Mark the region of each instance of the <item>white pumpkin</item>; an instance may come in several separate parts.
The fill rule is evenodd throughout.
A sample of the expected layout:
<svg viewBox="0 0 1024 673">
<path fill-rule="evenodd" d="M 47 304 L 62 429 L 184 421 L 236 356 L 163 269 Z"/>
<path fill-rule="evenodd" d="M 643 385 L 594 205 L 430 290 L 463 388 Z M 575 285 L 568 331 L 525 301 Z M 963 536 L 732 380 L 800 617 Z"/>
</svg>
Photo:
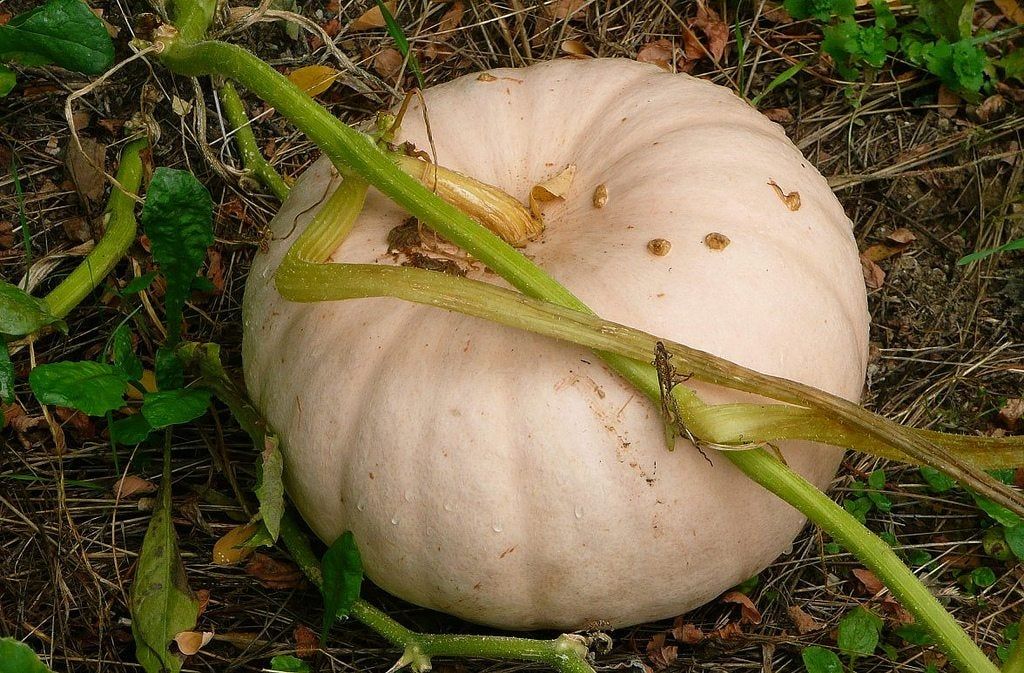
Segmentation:
<svg viewBox="0 0 1024 673">
<path fill-rule="evenodd" d="M 315 304 L 290 304 L 273 287 L 273 271 L 338 179 L 325 158 L 300 179 L 273 223 L 274 241 L 255 260 L 245 296 L 244 366 L 248 391 L 284 440 L 288 492 L 313 530 L 327 542 L 351 528 L 372 581 L 406 601 L 507 629 L 617 627 L 673 616 L 699 606 L 767 566 L 788 548 L 804 522 L 800 514 L 747 479 L 721 455 L 704 457 L 685 441 L 666 451 L 659 411 L 582 348 L 457 314 L 386 298 Z M 862 275 L 850 222 L 824 180 L 776 126 L 724 87 L 623 59 L 558 61 L 464 77 L 424 92 L 438 162 L 526 199 L 532 186 L 573 164 L 578 170 L 564 201 L 546 205 L 546 231 L 524 251 L 602 316 L 727 358 L 740 364 L 858 400 L 866 368 L 868 319 Z M 372 190 L 357 227 L 332 260 L 394 264 L 384 239 L 406 215 Z M 783 446 L 787 463 L 821 487 L 830 483 L 843 453 L 833 448 L 793 443 Z M 406 116 L 401 139 L 430 149 L 417 103 Z M 706 402 L 750 400 L 729 390 L 696 385 Z M 668 254 L 653 254 L 648 244 L 656 238 L 670 242 Z M 592 198 L 602 184 L 608 201 L 599 209 Z"/>
</svg>

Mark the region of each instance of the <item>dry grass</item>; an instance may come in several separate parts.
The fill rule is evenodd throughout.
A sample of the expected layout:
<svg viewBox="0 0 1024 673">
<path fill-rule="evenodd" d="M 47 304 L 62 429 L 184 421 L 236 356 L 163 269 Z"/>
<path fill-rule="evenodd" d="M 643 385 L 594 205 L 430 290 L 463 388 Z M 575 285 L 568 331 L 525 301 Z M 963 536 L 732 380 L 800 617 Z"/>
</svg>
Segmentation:
<svg viewBox="0 0 1024 673">
<path fill-rule="evenodd" d="M 880 78 L 862 91 L 856 109 L 826 69 L 814 65 L 767 97 L 762 108 L 787 108 L 795 117 L 786 130 L 836 187 L 864 248 L 899 227 L 909 227 L 918 237 L 903 255 L 881 263 L 889 276 L 871 300 L 877 358 L 872 362 L 868 404 L 880 413 L 910 424 L 964 433 L 988 432 L 1003 398 L 1020 396 L 1024 357 L 1024 276 L 1019 255 L 988 260 L 965 270 L 953 264 L 962 254 L 1024 234 L 1015 206 L 1022 188 L 1024 115 L 1018 107 L 984 123 L 963 112 L 947 119 L 936 110 L 934 82 Z M 6 428 L 0 453 L 0 634 L 27 638 L 62 671 L 112 673 L 135 670 L 125 596 L 149 512 L 137 497 L 117 502 L 110 489 L 122 472 L 156 477 L 153 451 L 116 456 L 93 428 L 63 424 L 67 446 L 59 453 L 45 423 L 33 421 L 19 433 Z M 217 640 L 188 662 L 187 671 L 259 671 L 273 654 L 291 651 L 296 624 L 319 624 L 318 598 L 309 589 L 267 590 L 242 571 L 209 564 L 211 544 L 244 515 L 232 497 L 227 470 L 245 486 L 252 485 L 251 448 L 224 414 L 175 433 L 174 470 L 178 528 L 191 585 L 211 592 L 201 628 L 217 630 Z M 213 92 L 138 61 L 79 105 L 91 118 L 82 132 L 109 144 L 111 162 L 119 135 L 103 129 L 105 120 L 124 121 L 140 111 L 151 113 L 163 129 L 154 163 L 192 169 L 211 187 L 218 209 L 217 232 L 224 282 L 222 292 L 199 300 L 188 313 L 190 335 L 224 344 L 229 364 L 238 367 L 240 299 L 249 258 L 276 203 L 239 187 L 236 157 L 225 139 Z M 400 3 L 400 14 L 415 49 L 450 46 L 453 56 L 424 60 L 424 74 L 431 84 L 480 68 L 522 65 L 560 55 L 565 40 L 578 40 L 598 56 L 634 57 L 642 45 L 662 37 L 677 41 L 694 6 L 657 0 L 587 2 L 580 20 L 551 19 L 545 10 L 527 2 L 469 3 L 458 27 L 439 34 L 437 25 L 451 5 L 423 0 Z M 870 516 L 873 529 L 892 532 L 908 547 L 927 550 L 936 561 L 925 574 L 977 641 L 991 651 L 1001 642 L 1001 630 L 1024 611 L 1023 569 L 984 558 L 978 512 L 964 497 L 928 494 L 915 470 L 852 456 L 833 491 L 841 499 L 853 477 L 885 466 L 894 510 Z M 812 643 L 833 643 L 829 632 L 848 609 L 867 600 L 849 574 L 858 564 L 849 554 L 827 554 L 817 531 L 805 531 L 790 553 L 765 572 L 752 596 L 765 618 L 736 639 L 680 647 L 674 670 L 799 671 L 799 650 Z M 61 154 L 69 139 L 61 111 L 66 95 L 86 82 L 33 71 L 31 92 L 0 101 L 0 160 L 18 162 L 35 259 L 69 248 L 68 223 L 86 215 L 67 179 Z M 766 19 L 766 5 L 742 5 L 738 14 L 750 46 L 741 65 L 732 40 L 720 67 L 702 61 L 696 73 L 753 96 L 791 63 L 815 57 L 819 39 L 815 29 Z M 356 66 L 324 99 L 336 114 L 353 122 L 394 101 L 409 79 L 384 81 L 373 71 L 373 56 L 391 43 L 380 31 L 347 35 L 343 30 L 335 44 Z M 38 362 L 92 356 L 126 312 L 108 292 L 72 314 L 69 337 L 48 337 L 34 347 Z M 356 623 L 335 628 L 329 649 L 316 657 L 314 671 L 387 670 L 397 654 Z M 289 39 L 277 26 L 261 23 L 235 37 L 280 68 L 335 60 L 329 48 Z M 280 172 L 294 177 L 315 157 L 310 145 L 271 112 L 255 123 Z M 615 634 L 615 648 L 597 659 L 599 669 L 644 668 L 648 638 L 672 627 L 658 622 Z M 0 270 L 7 281 L 19 278 L 26 264 L 10 175 L 0 176 L 0 220 L 13 222 L 14 241 L 0 251 Z M 900 663 L 881 655 L 858 661 L 857 671 L 921 671 L 942 658 L 890 636 Z M 372 600 L 415 628 L 468 632 L 479 630 L 371 591 Z M 957 590 L 951 569 L 977 562 L 993 567 L 1000 579 L 976 597 Z M 335 18 L 343 28 L 366 7 L 366 2 L 342 2 L 337 9 L 310 2 L 298 10 L 321 25 Z M 127 40 L 134 17 L 149 9 L 139 2 L 96 3 Z M 714 603 L 685 618 L 709 631 L 736 618 L 736 608 Z M 145 310 L 132 316 L 144 358 L 151 357 L 158 334 Z M 799 636 L 785 609 L 796 604 L 825 627 Z M 440 663 L 447 669 L 511 671 L 522 667 L 503 662 Z M 17 393 L 30 418 L 40 413 L 23 383 Z M 196 102 L 184 117 L 174 111 L 173 100 Z M 22 383 L 29 364 L 25 350 L 16 357 Z M 69 266 L 65 262 L 43 281 L 44 289 Z M 1 9 L 14 12 L 31 3 L 13 0 Z M 133 274 L 128 263 L 114 274 L 122 282 Z M 146 252 L 136 247 L 132 254 L 144 268 Z"/>
</svg>

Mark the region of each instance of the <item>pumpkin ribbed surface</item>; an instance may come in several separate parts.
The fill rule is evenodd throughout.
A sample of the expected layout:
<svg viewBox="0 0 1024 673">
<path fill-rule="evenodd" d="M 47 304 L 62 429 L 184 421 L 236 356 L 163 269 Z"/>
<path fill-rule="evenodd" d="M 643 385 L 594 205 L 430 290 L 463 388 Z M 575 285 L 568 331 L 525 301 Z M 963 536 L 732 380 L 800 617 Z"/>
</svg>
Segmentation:
<svg viewBox="0 0 1024 673">
<path fill-rule="evenodd" d="M 658 411 L 584 349 L 472 318 L 386 298 L 306 305 L 283 301 L 273 286 L 273 271 L 337 179 L 325 158 L 302 175 L 273 224 L 274 240 L 255 260 L 245 296 L 244 364 L 248 391 L 283 438 L 288 492 L 316 533 L 329 542 L 351 528 L 372 581 L 408 601 L 504 628 L 620 626 L 673 616 L 703 603 L 762 569 L 787 549 L 803 523 L 801 515 L 741 475 L 725 458 L 710 452 L 708 461 L 683 440 L 667 452 Z M 564 201 L 546 205 L 547 231 L 523 250 L 604 317 L 854 400 L 859 399 L 866 367 L 868 318 L 861 270 L 850 223 L 824 180 L 777 127 L 725 88 L 627 60 L 559 61 L 465 77 L 423 92 L 438 162 L 526 199 L 531 187 L 574 163 L 578 170 Z M 393 264 L 385 238 L 407 216 L 371 189 L 366 210 L 334 260 Z M 782 448 L 790 465 L 821 487 L 829 483 L 842 455 L 836 449 L 791 443 Z M 401 139 L 430 150 L 418 102 L 406 114 Z M 698 386 L 707 402 L 751 400 L 734 392 Z M 648 245 L 655 238 L 670 242 L 667 255 L 653 254 Z M 603 184 L 608 203 L 596 209 L 592 195 Z M 782 196 L 799 194 L 796 211 Z"/>
</svg>

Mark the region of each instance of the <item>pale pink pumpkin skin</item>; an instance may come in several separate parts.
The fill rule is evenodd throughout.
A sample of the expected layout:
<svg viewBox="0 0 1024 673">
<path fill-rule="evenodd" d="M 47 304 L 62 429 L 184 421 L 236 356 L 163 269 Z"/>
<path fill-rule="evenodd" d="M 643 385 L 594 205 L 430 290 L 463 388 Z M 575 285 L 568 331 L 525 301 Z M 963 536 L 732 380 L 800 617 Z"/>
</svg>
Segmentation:
<svg viewBox="0 0 1024 673">
<path fill-rule="evenodd" d="M 710 463 L 684 441 L 667 452 L 657 409 L 582 348 L 449 312 L 385 298 L 305 305 L 286 302 L 273 288 L 272 273 L 337 179 L 325 158 L 305 172 L 273 223 L 275 241 L 255 260 L 245 295 L 244 363 L 248 391 L 284 439 L 289 493 L 314 531 L 327 542 L 351 528 L 372 581 L 410 602 L 508 629 L 618 627 L 668 617 L 693 609 L 762 569 L 787 550 L 805 520 L 794 510 L 744 477 L 724 457 L 710 453 Z M 627 60 L 565 60 L 465 77 L 424 92 L 439 163 L 501 187 L 524 202 L 532 185 L 575 163 L 579 170 L 565 202 L 547 207 L 547 232 L 524 251 L 604 317 L 857 401 L 866 368 L 868 320 L 862 275 L 850 222 L 824 180 L 776 126 L 723 87 Z M 384 238 L 406 215 L 372 190 L 356 230 L 334 255 L 336 261 L 390 263 Z M 819 486 L 827 486 L 841 460 L 841 450 L 791 442 L 783 450 L 790 465 Z M 427 150 L 421 108 L 415 103 L 405 118 L 402 137 Z M 732 392 L 700 385 L 701 394 L 709 403 L 749 399 Z M 800 195 L 801 208 L 791 211 L 768 182 Z M 672 242 L 667 256 L 653 256 L 646 245 L 657 237 Z M 728 236 L 729 246 L 713 251 L 703 242 L 712 231 Z M 601 183 L 608 189 L 607 206 L 595 209 L 591 197 Z"/>
</svg>

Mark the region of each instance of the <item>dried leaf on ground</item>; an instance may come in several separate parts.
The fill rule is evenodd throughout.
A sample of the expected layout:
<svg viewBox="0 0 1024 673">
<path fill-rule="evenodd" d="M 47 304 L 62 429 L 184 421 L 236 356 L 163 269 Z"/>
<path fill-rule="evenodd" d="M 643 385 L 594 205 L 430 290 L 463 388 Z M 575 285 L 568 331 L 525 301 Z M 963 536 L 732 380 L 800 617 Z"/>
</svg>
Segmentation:
<svg viewBox="0 0 1024 673">
<path fill-rule="evenodd" d="M 180 653 L 186 656 L 190 656 L 197 653 L 212 640 L 214 633 L 207 631 L 202 632 L 196 631 L 183 631 L 175 636 L 174 640 L 178 647 Z"/>
<path fill-rule="evenodd" d="M 674 663 L 678 657 L 678 647 L 674 645 L 666 645 L 666 633 L 658 633 L 651 638 L 646 647 L 647 654 L 655 669 L 661 669 L 666 668 Z"/>
<path fill-rule="evenodd" d="M 443 33 L 452 31 L 458 28 L 461 23 L 465 8 L 465 6 L 462 0 L 456 0 L 440 19 L 438 27 L 438 31 Z"/>
<path fill-rule="evenodd" d="M 886 273 L 874 261 L 866 257 L 863 253 L 860 257 L 865 284 L 869 290 L 879 290 L 884 284 Z"/>
<path fill-rule="evenodd" d="M 292 563 L 275 559 L 265 554 L 256 552 L 245 568 L 246 573 L 257 579 L 262 586 L 269 589 L 292 589 L 301 587 L 305 585 L 304 577 L 300 569 Z"/>
<path fill-rule="evenodd" d="M 358 31 L 375 29 L 385 27 L 386 23 L 380 8 L 375 4 L 352 22 L 349 26 L 349 31 Z M 394 17 L 397 5 L 396 0 L 387 0 L 384 4 Z"/>
<path fill-rule="evenodd" d="M 556 0 L 546 6 L 547 11 L 553 18 L 561 20 L 566 19 L 578 19 L 583 17 L 583 9 L 588 0 Z"/>
<path fill-rule="evenodd" d="M 798 633 L 802 635 L 822 629 L 825 626 L 798 606 L 792 605 L 787 608 L 787 614 L 793 622 L 796 627 Z"/>
<path fill-rule="evenodd" d="M 373 61 L 374 70 L 380 75 L 386 79 L 394 78 L 401 71 L 404 59 L 400 52 L 393 48 L 386 48 L 375 55 Z"/>
<path fill-rule="evenodd" d="M 762 620 L 762 615 L 756 607 L 751 599 L 744 593 L 737 591 L 731 591 L 722 596 L 722 601 L 739 605 L 741 610 L 741 623 L 760 624 Z"/>
<path fill-rule="evenodd" d="M 886 589 L 885 585 L 881 582 L 873 572 L 865 568 L 854 568 L 852 573 L 857 579 L 863 587 L 867 594 L 874 596 Z"/>
<path fill-rule="evenodd" d="M 938 106 L 940 115 L 944 117 L 950 118 L 956 115 L 960 105 L 961 99 L 956 93 L 950 90 L 943 85 L 940 85 L 938 93 Z"/>
<path fill-rule="evenodd" d="M 692 20 L 691 24 L 703 33 L 707 41 L 706 48 L 713 61 L 718 64 L 723 54 L 729 37 L 729 27 L 721 18 L 716 11 L 702 3 L 699 3 L 696 17 Z"/>
<path fill-rule="evenodd" d="M 795 119 L 788 108 L 769 108 L 761 111 L 763 115 L 772 121 L 781 124 L 786 124 L 790 123 Z"/>
<path fill-rule="evenodd" d="M 259 529 L 259 524 L 249 523 L 234 528 L 217 540 L 213 547 L 212 562 L 217 565 L 235 565 L 249 558 L 253 552 L 253 548 L 247 545 L 248 541 L 254 536 Z"/>
<path fill-rule="evenodd" d="M 81 149 L 74 141 L 69 142 L 65 162 L 70 177 L 80 198 L 87 209 L 101 201 L 104 194 L 105 184 L 105 167 L 106 145 L 87 137 L 80 137 Z"/>
<path fill-rule="evenodd" d="M 561 48 L 563 52 L 575 58 L 585 59 L 594 57 L 591 51 L 582 41 L 574 39 L 566 40 L 561 43 Z"/>
<path fill-rule="evenodd" d="M 675 48 L 673 44 L 670 40 L 664 38 L 645 44 L 639 51 L 636 58 L 638 62 L 654 64 L 666 71 L 671 71 Z"/>
<path fill-rule="evenodd" d="M 705 639 L 705 634 L 701 629 L 692 623 L 684 622 L 681 617 L 675 620 L 672 632 L 673 637 L 678 641 L 688 645 L 697 645 Z"/>
<path fill-rule="evenodd" d="M 319 651 L 318 636 L 314 630 L 302 623 L 297 623 L 293 631 L 293 635 L 295 643 L 295 655 L 301 658 L 311 658 Z"/>
<path fill-rule="evenodd" d="M 112 490 L 115 498 L 122 499 L 126 499 L 136 495 L 142 495 L 152 493 L 157 490 L 157 486 L 152 482 L 135 475 L 126 475 L 115 484 Z"/>
</svg>

